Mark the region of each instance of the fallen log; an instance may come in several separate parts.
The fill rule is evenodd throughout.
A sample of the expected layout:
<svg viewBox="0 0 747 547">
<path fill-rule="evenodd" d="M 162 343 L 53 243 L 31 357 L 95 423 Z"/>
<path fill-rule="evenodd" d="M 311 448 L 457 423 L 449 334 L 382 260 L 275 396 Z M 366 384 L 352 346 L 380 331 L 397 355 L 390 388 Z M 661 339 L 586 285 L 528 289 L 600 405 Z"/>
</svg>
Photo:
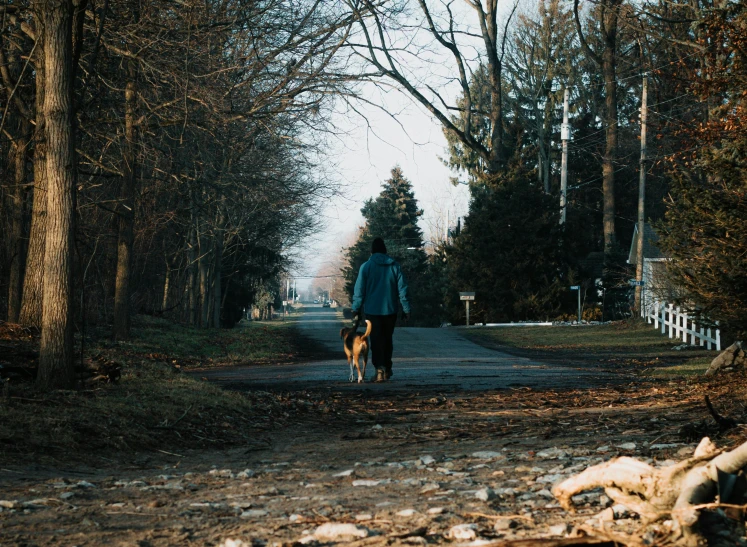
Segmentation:
<svg viewBox="0 0 747 547">
<path fill-rule="evenodd" d="M 614 502 L 622 504 L 645 520 L 651 522 L 664 518 L 671 517 L 675 534 L 694 543 L 697 536 L 700 513 L 706 506 L 713 507 L 719 485 L 719 476 L 724 474 L 735 475 L 747 465 L 747 442 L 728 452 L 722 452 L 706 437 L 701 440 L 692 457 L 668 467 L 656 468 L 646 463 L 630 457 L 620 457 L 589 468 L 553 487 L 552 492 L 566 510 L 572 510 L 572 497 L 579 493 L 601 487 Z M 728 504 L 730 499 L 718 499 L 719 504 Z M 721 497 L 727 497 L 728 493 L 721 493 Z"/>
</svg>

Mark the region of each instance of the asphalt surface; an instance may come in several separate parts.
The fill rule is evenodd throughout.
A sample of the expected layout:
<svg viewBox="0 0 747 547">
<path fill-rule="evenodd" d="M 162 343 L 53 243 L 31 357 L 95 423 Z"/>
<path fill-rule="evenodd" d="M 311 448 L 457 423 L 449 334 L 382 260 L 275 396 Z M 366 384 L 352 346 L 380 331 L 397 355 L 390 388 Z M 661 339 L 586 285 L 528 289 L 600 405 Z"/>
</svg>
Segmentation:
<svg viewBox="0 0 747 547">
<path fill-rule="evenodd" d="M 339 352 L 339 358 L 303 363 L 256 366 L 242 366 L 199 372 L 201 376 L 237 389 L 314 389 L 329 387 L 336 389 L 413 390 L 433 389 L 437 391 L 490 390 L 527 387 L 532 388 L 565 388 L 596 387 L 618 383 L 623 379 L 620 375 L 594 370 L 549 364 L 485 348 L 467 340 L 454 328 L 430 328 L 397 327 L 394 334 L 393 378 L 387 383 L 372 383 L 376 372 L 369 360 L 364 384 L 348 383 L 349 370 L 339 335 L 340 328 L 349 324 L 336 309 L 307 304 L 302 315 L 291 320 L 297 321 L 300 332 L 321 344 L 332 352 Z"/>
</svg>

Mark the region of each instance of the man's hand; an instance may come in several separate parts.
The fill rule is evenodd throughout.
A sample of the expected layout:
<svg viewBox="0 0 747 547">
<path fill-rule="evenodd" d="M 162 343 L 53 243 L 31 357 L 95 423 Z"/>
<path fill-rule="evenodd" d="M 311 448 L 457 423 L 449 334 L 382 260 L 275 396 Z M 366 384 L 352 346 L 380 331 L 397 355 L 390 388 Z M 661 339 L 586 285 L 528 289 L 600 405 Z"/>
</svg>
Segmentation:
<svg viewBox="0 0 747 547">
<path fill-rule="evenodd" d="M 410 314 L 411 313 L 406 312 L 402 312 L 402 319 L 406 321 L 409 320 Z"/>
<path fill-rule="evenodd" d="M 360 310 L 354 310 L 352 313 L 354 321 L 360 319 L 361 314 Z"/>
</svg>

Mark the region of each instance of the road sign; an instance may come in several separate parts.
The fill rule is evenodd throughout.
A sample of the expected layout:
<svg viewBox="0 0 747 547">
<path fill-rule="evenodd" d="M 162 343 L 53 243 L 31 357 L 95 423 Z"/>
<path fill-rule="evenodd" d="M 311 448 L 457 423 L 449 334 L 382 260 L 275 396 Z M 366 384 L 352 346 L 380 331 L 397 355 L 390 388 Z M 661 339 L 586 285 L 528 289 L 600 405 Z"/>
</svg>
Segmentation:
<svg viewBox="0 0 747 547">
<path fill-rule="evenodd" d="M 642 281 L 639 281 L 632 279 L 630 280 L 629 281 L 629 285 L 632 286 L 643 286 L 645 285 L 645 281 L 641 280 Z"/>
<path fill-rule="evenodd" d="M 466 325 L 469 326 L 470 312 L 470 301 L 475 301 L 475 292 L 459 292 L 460 300 L 465 301 L 466 311 Z"/>
<path fill-rule="evenodd" d="M 572 285 L 574 286 L 570 286 L 570 290 L 580 290 L 580 285 Z"/>
</svg>

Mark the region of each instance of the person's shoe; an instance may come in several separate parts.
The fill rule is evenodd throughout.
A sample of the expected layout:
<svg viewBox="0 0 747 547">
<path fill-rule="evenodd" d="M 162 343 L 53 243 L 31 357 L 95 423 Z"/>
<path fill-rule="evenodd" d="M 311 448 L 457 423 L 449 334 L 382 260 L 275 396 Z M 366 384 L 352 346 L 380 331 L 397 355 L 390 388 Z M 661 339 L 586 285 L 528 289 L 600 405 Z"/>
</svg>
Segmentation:
<svg viewBox="0 0 747 547">
<path fill-rule="evenodd" d="M 388 381 L 393 375 L 393 373 L 391 368 L 385 370 L 385 377 Z"/>
<path fill-rule="evenodd" d="M 377 369 L 377 372 L 375 382 L 379 383 L 381 382 L 385 382 L 387 378 L 386 379 L 386 374 L 384 370 L 382 369 Z"/>
</svg>

